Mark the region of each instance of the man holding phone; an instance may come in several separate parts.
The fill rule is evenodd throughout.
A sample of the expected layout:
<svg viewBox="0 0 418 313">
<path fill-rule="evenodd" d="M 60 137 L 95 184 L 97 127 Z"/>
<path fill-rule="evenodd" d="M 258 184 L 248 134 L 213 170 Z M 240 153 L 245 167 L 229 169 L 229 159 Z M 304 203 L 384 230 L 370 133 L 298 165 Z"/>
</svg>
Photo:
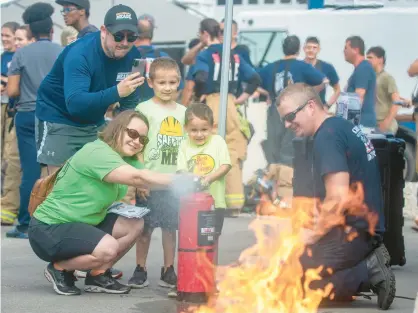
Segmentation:
<svg viewBox="0 0 418 313">
<path fill-rule="evenodd" d="M 137 18 L 135 13 L 130 7 L 123 5 L 116 5 L 108 11 L 99 32 L 82 38 L 65 48 L 58 58 L 53 67 L 40 86 L 36 105 L 38 162 L 48 166 L 48 173 L 55 171 L 79 150 L 83 145 L 96 139 L 98 133 L 104 126 L 104 116 L 109 106 L 118 102 L 122 105 L 139 103 L 139 94 L 137 88 L 144 83 L 145 78 L 138 73 L 131 73 L 134 60 L 141 57 L 138 49 L 132 49 L 137 38 Z"/>
<path fill-rule="evenodd" d="M 144 14 L 138 17 L 138 22 L 137 27 L 138 33 L 138 37 L 135 43 L 136 49 L 139 52 L 140 56 L 139 64 L 131 70 L 134 72 L 141 69 L 141 73 L 146 79 L 149 78 L 149 71 L 151 64 L 156 58 L 163 57 L 169 57 L 169 55 L 163 51 L 161 51 L 152 45 L 152 41 L 155 27 L 155 20 L 150 14 Z M 140 98 L 138 103 L 146 101 L 152 98 L 154 94 L 153 88 L 149 87 L 147 80 L 138 89 Z M 135 109 L 137 103 L 131 104 L 121 103 L 119 108 L 115 112 L 119 112 L 130 109 Z M 182 80 L 178 89 L 181 90 L 184 88 L 184 84 Z M 177 95 L 175 95 L 174 101 L 177 101 Z"/>
</svg>

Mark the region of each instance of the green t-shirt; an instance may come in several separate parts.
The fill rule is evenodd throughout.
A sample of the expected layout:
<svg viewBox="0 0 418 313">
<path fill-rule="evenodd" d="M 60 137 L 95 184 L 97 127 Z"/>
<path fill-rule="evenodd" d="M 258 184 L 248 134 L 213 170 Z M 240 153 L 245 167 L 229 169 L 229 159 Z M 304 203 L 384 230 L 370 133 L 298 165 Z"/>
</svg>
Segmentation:
<svg viewBox="0 0 418 313">
<path fill-rule="evenodd" d="M 38 206 L 33 216 L 40 221 L 47 224 L 57 224 L 73 222 L 79 222 L 92 225 L 96 225 L 103 221 L 107 213 L 107 209 L 112 203 L 121 199 L 127 194 L 127 186 L 125 185 L 104 182 L 103 178 L 112 171 L 121 166 L 129 164 L 137 168 L 143 167 L 136 157 L 127 158 L 123 158 L 108 145 L 99 139 L 87 144 L 81 149 L 70 159 L 66 163 L 58 174 L 55 184 L 51 192 L 42 204 Z"/>
<path fill-rule="evenodd" d="M 198 146 L 191 142 L 190 139 L 185 139 L 182 143 L 179 150 L 177 168 L 178 171 L 185 171 L 193 173 L 199 176 L 205 176 L 217 170 L 222 165 L 231 165 L 230 155 L 229 154 L 227 145 L 224 139 L 218 135 L 212 135 L 210 139 L 204 145 Z M 225 177 L 224 177 L 210 184 L 209 191 L 214 199 L 216 208 L 226 208 L 225 193 Z"/>
<path fill-rule="evenodd" d="M 136 110 L 141 112 L 148 118 L 150 126 L 148 136 L 150 140 L 145 149 L 144 154 L 145 168 L 162 173 L 175 173 L 177 166 L 177 157 L 180 144 L 184 138 L 184 125 L 186 108 L 182 104 L 177 104 L 175 109 L 169 109 L 165 108 L 161 105 L 157 104 L 151 99 L 141 103 L 136 108 Z"/>
<path fill-rule="evenodd" d="M 384 120 L 388 115 L 393 105 L 392 96 L 393 93 L 398 93 L 398 89 L 394 78 L 390 74 L 385 71 L 383 71 L 377 74 L 377 79 L 376 83 L 377 87 L 376 92 L 376 104 L 375 108 L 377 121 L 380 122 Z M 389 127 L 389 132 L 396 133 L 398 126 L 396 119 L 393 119 Z"/>
</svg>

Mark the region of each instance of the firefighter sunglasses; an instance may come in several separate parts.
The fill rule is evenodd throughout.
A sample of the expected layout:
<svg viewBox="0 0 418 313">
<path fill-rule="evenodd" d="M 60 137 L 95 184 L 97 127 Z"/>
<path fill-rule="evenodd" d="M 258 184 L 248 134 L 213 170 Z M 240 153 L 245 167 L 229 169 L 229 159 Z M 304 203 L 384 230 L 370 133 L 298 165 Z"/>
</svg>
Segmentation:
<svg viewBox="0 0 418 313">
<path fill-rule="evenodd" d="M 304 109 L 305 107 L 312 99 L 310 99 L 307 101 L 302 105 L 298 107 L 293 111 L 287 114 L 281 118 L 282 122 L 288 122 L 290 123 L 294 121 L 296 117 L 297 113 Z"/>
<path fill-rule="evenodd" d="M 147 136 L 141 135 L 136 130 L 128 128 L 126 128 L 126 131 L 129 137 L 134 140 L 139 139 L 139 142 L 144 146 L 148 144 L 149 140 L 149 138 Z"/>
</svg>

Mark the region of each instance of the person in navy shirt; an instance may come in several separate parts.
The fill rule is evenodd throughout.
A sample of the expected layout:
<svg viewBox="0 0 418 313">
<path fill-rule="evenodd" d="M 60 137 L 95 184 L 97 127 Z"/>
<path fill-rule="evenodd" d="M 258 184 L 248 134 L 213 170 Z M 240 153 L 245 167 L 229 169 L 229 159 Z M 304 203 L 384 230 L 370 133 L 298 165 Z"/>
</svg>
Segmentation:
<svg viewBox="0 0 418 313">
<path fill-rule="evenodd" d="M 10 66 L 12 59 L 16 49 L 15 42 L 15 31 L 19 28 L 19 24 L 15 22 L 7 22 L 2 25 L 1 32 L 2 45 L 4 50 L 1 56 L 1 89 L 2 119 L 2 127 L 6 124 L 5 121 L 6 117 L 4 113 L 5 112 L 4 108 L 7 104 L 8 109 L 12 109 L 13 105 L 13 99 L 8 97 L 6 88 L 8 79 L 8 70 Z M 1 135 L 3 136 L 3 130 Z M 2 136 L 2 141 L 4 139 Z"/>
<path fill-rule="evenodd" d="M 230 155 L 232 168 L 226 177 L 226 201 L 227 207 L 226 214 L 234 216 L 239 212 L 244 204 L 245 199 L 242 181 L 242 162 L 246 159 L 247 143 L 247 138 L 241 131 L 241 125 L 236 106 L 236 104 L 243 104 L 258 87 L 260 83 L 260 79 L 255 70 L 236 53 L 232 50 L 229 63 L 230 72 L 228 86 L 228 96 L 226 126 L 226 141 Z M 192 74 L 195 85 L 195 90 L 197 94 L 201 96 L 201 101 L 205 101 L 214 113 L 215 123 L 214 133 L 217 129 L 219 118 L 219 110 L 221 79 L 221 63 L 223 50 L 220 40 L 220 25 L 216 20 L 208 18 L 201 21 L 199 30 L 200 40 L 207 48 L 198 54 L 194 65 Z M 247 86 L 243 93 L 236 99 L 235 97 L 238 88 L 242 82 L 246 82 Z"/>
<path fill-rule="evenodd" d="M 377 294 L 379 308 L 385 310 L 389 308 L 395 296 L 395 276 L 390 269 L 388 253 L 382 242 L 384 230 L 383 200 L 378 162 L 373 145 L 359 127 L 342 118 L 329 115 L 315 90 L 306 84 L 298 83 L 287 87 L 280 95 L 277 108 L 286 128 L 292 129 L 298 137 L 313 137 L 312 166 L 314 197 L 319 199 L 323 204 L 320 208 L 326 208 L 347 200 L 351 188 L 359 188 L 359 183 L 364 191 L 364 203 L 370 212 L 374 212 L 379 217 L 375 230 L 370 232 L 366 217 L 336 210 L 324 211 L 319 212 L 318 221 L 341 221 L 331 225 L 321 234 L 315 234 L 310 237 L 307 253 L 300 258 L 304 270 L 323 266 L 322 281 L 314 283 L 314 288 L 322 288 L 329 283 L 333 284 L 335 299 L 349 299 L 361 291 L 372 291 Z M 344 214 L 344 221 L 338 218 L 340 214 Z M 353 240 L 347 239 L 354 234 Z"/>
<path fill-rule="evenodd" d="M 131 74 L 133 60 L 140 57 L 139 51 L 133 48 L 137 35 L 137 18 L 135 12 L 129 7 L 122 5 L 118 5 L 111 8 L 105 16 L 104 24 L 99 32 L 84 37 L 67 46 L 59 56 L 51 71 L 42 82 L 38 91 L 36 107 L 36 116 L 38 120 L 37 135 L 38 162 L 47 166 L 50 173 L 54 171 L 66 161 L 86 143 L 93 141 L 97 138 L 97 132 L 103 128 L 105 123 L 104 116 L 109 106 L 118 102 L 122 104 L 138 103 L 139 95 L 136 90 L 144 82 L 144 78 L 138 73 Z"/>
<path fill-rule="evenodd" d="M 251 66 L 253 66 L 253 65 L 250 58 L 250 53 L 249 49 L 246 45 L 238 44 L 238 25 L 237 23 L 234 19 L 232 22 L 232 29 L 231 48 L 235 54 L 236 53 L 245 61 Z M 221 20 L 220 26 L 221 30 L 220 41 L 223 42 L 224 28 L 224 19 Z"/>
<path fill-rule="evenodd" d="M 345 60 L 355 67 L 353 72 L 348 81 L 346 92 L 356 92 L 360 98 L 362 104 L 361 117 L 361 124 L 366 127 L 375 128 L 377 124 L 375 108 L 376 100 L 376 74 L 373 68 L 365 58 L 365 45 L 363 39 L 358 36 L 354 36 L 347 38 L 344 49 Z"/>
<path fill-rule="evenodd" d="M 20 172 L 20 167 L 16 139 L 16 133 L 13 127 L 14 103 L 14 99 L 8 96 L 7 88 L 8 78 L 8 71 L 14 54 L 16 49 L 15 42 L 15 31 L 19 28 L 19 24 L 15 22 L 5 22 L 1 28 L 1 38 L 4 51 L 1 55 L 1 146 L 1 192 L 2 196 L 1 201 L 1 225 L 13 225 L 15 219 L 19 208 L 19 194 Z"/>
<path fill-rule="evenodd" d="M 266 66 L 259 71 L 262 81 L 262 88 L 266 90 L 269 94 L 274 103 L 277 98 L 286 86 L 295 83 L 302 82 L 315 87 L 316 91 L 321 91 L 325 85 L 326 79 L 325 75 L 311 65 L 303 61 L 297 59 L 300 51 L 300 41 L 297 36 L 289 35 L 283 42 L 283 48 L 284 58 Z M 274 105 L 272 105 L 268 108 L 267 117 L 267 138 L 264 145 L 265 156 L 268 164 L 268 168 L 269 176 L 276 182 L 275 187 L 275 194 L 282 198 L 291 197 L 293 193 L 292 183 L 293 177 L 293 146 L 292 141 L 296 135 L 293 132 L 285 128 Z"/>
<path fill-rule="evenodd" d="M 185 77 L 185 86 L 183 90 L 182 95 L 181 103 L 186 106 L 188 106 L 191 102 L 195 102 L 196 98 L 196 95 L 194 91 L 195 84 L 193 79 L 194 65 L 195 64 L 191 64 L 188 69 L 187 73 Z M 200 39 L 198 38 L 194 38 L 189 42 L 188 49 L 190 50 L 200 44 Z"/>
<path fill-rule="evenodd" d="M 78 32 L 77 39 L 81 38 L 90 33 L 100 31 L 95 26 L 89 23 L 90 7 L 90 0 L 55 0 L 56 3 L 63 6 L 61 12 L 64 18 L 64 21 L 67 26 L 73 26 Z"/>
<path fill-rule="evenodd" d="M 334 93 L 330 96 L 328 101 L 326 101 L 326 88 L 320 91 L 319 95 L 323 103 L 328 105 L 328 107 L 334 104 L 337 100 L 340 94 L 340 89 L 339 78 L 334 66 L 329 63 L 319 59 L 317 57 L 320 51 L 320 43 L 317 37 L 308 37 L 305 42 L 304 49 L 305 57 L 304 61 L 312 65 L 318 70 L 325 75 L 328 80 L 330 85 L 333 89 Z"/>
<path fill-rule="evenodd" d="M 19 188 L 20 194 L 20 205 L 18 217 L 18 225 L 6 233 L 6 237 L 17 238 L 28 238 L 28 229 L 30 220 L 30 216 L 28 210 L 31 193 L 33 186 L 41 174 L 41 169 L 37 159 L 37 154 L 35 138 L 35 109 L 38 86 L 51 69 L 55 61 L 62 50 L 61 46 L 56 43 L 51 42 L 53 31 L 53 22 L 51 17 L 54 12 L 53 6 L 48 3 L 37 2 L 27 8 L 23 13 L 22 18 L 25 24 L 29 26 L 30 31 L 36 41 L 28 45 L 17 50 L 13 57 L 8 73 L 9 79 L 7 88 L 9 96 L 12 96 L 16 98 L 15 108 L 16 112 L 14 119 L 15 128 L 21 168 L 21 183 Z"/>
<path fill-rule="evenodd" d="M 324 89 L 324 84 L 328 81 L 325 76 L 311 65 L 297 59 L 300 51 L 300 39 L 296 36 L 287 36 L 283 43 L 283 51 L 285 56 L 283 60 L 279 60 L 264 67 L 259 71 L 262 81 L 262 88 L 268 91 L 272 99 L 275 100 L 282 90 L 289 84 L 300 82 L 306 83 L 311 86 L 315 86 L 315 89 L 319 92 Z"/>
</svg>

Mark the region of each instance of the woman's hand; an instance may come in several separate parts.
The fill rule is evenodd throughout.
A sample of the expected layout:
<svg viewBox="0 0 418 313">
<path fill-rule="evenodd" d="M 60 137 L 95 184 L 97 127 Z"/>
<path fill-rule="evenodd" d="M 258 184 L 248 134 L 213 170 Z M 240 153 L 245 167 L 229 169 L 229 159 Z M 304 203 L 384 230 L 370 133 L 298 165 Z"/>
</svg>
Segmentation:
<svg viewBox="0 0 418 313">
<path fill-rule="evenodd" d="M 200 180 L 202 187 L 208 187 L 213 181 L 210 175 L 206 175 L 208 176 L 202 176 L 200 179 Z"/>
<path fill-rule="evenodd" d="M 146 169 L 137 169 L 127 164 L 115 169 L 105 176 L 103 180 L 109 183 L 122 184 L 135 187 L 143 190 L 156 189 L 169 189 L 179 196 L 190 194 L 199 190 L 197 185 L 199 182 L 196 176 L 190 173 L 174 174 L 166 174 L 160 173 Z"/>
<path fill-rule="evenodd" d="M 137 192 L 139 197 L 144 200 L 147 200 L 148 196 L 149 198 L 150 190 L 146 188 L 137 188 Z"/>
</svg>

